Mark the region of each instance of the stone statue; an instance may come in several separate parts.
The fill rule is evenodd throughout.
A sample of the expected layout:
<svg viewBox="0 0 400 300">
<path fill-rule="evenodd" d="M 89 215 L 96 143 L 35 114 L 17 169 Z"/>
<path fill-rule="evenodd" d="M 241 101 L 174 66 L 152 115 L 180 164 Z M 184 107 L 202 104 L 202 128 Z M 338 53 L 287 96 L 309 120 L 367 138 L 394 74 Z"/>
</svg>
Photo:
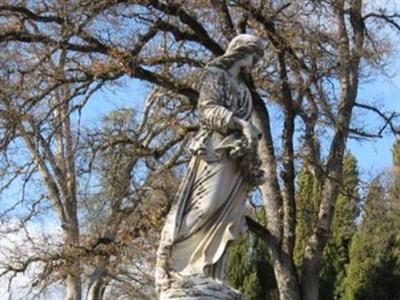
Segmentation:
<svg viewBox="0 0 400 300">
<path fill-rule="evenodd" d="M 205 67 L 200 84 L 198 107 L 200 129 L 190 147 L 192 157 L 175 202 L 170 211 L 163 229 L 157 254 L 156 277 L 156 285 L 161 299 L 240 299 L 240 295 L 224 283 L 226 271 L 226 251 L 228 244 L 242 233 L 245 227 L 243 214 L 248 193 L 256 186 L 264 182 L 264 173 L 261 169 L 257 151 L 258 140 L 262 133 L 252 125 L 252 101 L 251 94 L 243 79 L 243 74 L 250 71 L 258 59 L 262 56 L 264 48 L 262 40 L 255 36 L 247 34 L 237 36 L 231 41 L 225 54 L 212 61 Z"/>
</svg>

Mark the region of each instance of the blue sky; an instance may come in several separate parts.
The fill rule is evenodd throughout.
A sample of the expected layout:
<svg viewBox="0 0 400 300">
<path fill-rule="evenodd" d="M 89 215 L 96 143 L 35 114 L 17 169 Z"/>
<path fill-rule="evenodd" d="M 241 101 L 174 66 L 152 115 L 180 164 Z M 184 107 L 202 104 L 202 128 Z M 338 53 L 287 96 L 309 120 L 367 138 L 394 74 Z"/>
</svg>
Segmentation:
<svg viewBox="0 0 400 300">
<path fill-rule="evenodd" d="M 119 108 L 128 107 L 134 108 L 138 111 L 139 115 L 143 107 L 143 103 L 149 90 L 148 84 L 142 81 L 125 77 L 120 80 L 119 84 L 108 86 L 96 94 L 88 103 L 83 112 L 82 120 L 85 125 L 90 126 L 99 123 L 99 116 L 104 116 L 108 112 Z M 395 111 L 400 113 L 400 71 L 400 60 L 394 60 L 391 69 L 391 76 L 386 76 L 378 73 L 373 79 L 367 82 L 363 82 L 360 86 L 358 97 L 358 102 L 369 104 L 373 104 L 380 108 L 383 112 Z M 370 139 L 361 141 L 353 139 L 349 139 L 348 144 L 348 149 L 357 157 L 361 174 L 363 179 L 367 180 L 374 176 L 382 170 L 391 166 L 391 148 L 396 138 L 390 132 L 386 131 L 383 138 Z M 360 109 L 354 110 L 355 124 L 357 126 L 365 125 L 371 129 L 377 129 L 383 122 L 376 114 Z"/>
<path fill-rule="evenodd" d="M 383 111 L 394 111 L 400 114 L 400 71 L 400 59 L 393 62 L 392 68 L 393 72 L 391 77 L 387 77 L 379 74 L 371 82 L 361 85 L 358 96 L 358 101 L 365 103 L 375 104 Z M 395 136 L 387 131 L 383 138 L 379 138 L 370 140 L 358 141 L 350 139 L 347 147 L 356 155 L 362 172 L 366 179 L 371 175 L 390 167 L 392 163 L 391 154 L 391 148 L 395 140 Z M 364 110 L 356 109 L 356 119 L 364 118 L 368 122 L 368 126 L 377 128 L 378 125 L 383 123 L 376 114 L 366 113 Z M 364 115 L 358 116 L 362 113 L 367 114 L 366 119 Z M 400 126 L 400 119 L 396 122 Z"/>
</svg>

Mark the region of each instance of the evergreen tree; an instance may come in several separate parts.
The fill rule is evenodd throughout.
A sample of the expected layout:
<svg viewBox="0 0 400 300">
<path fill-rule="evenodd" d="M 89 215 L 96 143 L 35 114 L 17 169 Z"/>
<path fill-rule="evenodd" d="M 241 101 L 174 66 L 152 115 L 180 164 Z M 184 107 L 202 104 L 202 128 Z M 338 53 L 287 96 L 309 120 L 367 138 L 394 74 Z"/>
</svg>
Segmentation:
<svg viewBox="0 0 400 300">
<path fill-rule="evenodd" d="M 357 211 L 358 187 L 359 179 L 358 180 L 357 159 L 350 153 L 345 156 L 344 164 L 343 177 L 341 191 L 336 202 L 336 209 L 332 226 L 331 236 L 324 251 L 324 260 L 321 274 L 320 295 L 320 299 L 343 299 L 343 290 L 342 285 L 346 274 L 345 269 L 347 264 L 349 264 L 349 253 L 351 241 L 356 229 L 355 220 L 358 214 Z"/>
<path fill-rule="evenodd" d="M 248 232 L 237 242 L 229 249 L 229 261 L 228 278 L 230 285 L 241 291 L 244 296 L 249 300 L 275 300 L 279 299 L 277 292 L 276 283 L 274 277 L 273 270 L 269 262 L 269 258 L 267 248 L 265 242 L 253 234 Z M 265 221 L 264 211 L 258 215 L 258 221 L 263 224 Z"/>
<path fill-rule="evenodd" d="M 344 283 L 344 299 L 348 300 L 381 299 L 394 300 L 400 298 L 400 290 L 396 287 L 400 278 L 396 278 L 395 269 L 393 269 L 395 263 L 392 251 L 394 244 L 394 237 L 390 221 L 388 217 L 388 207 L 385 202 L 385 191 L 378 178 L 370 184 L 363 220 L 358 231 L 355 236 L 351 246 L 350 257 L 351 262 L 348 269 L 348 275 Z"/>
<path fill-rule="evenodd" d="M 400 258 L 399 251 L 400 243 L 399 232 L 400 230 L 399 189 L 400 144 L 398 140 L 393 147 L 393 160 L 394 166 L 392 176 L 392 180 L 388 192 L 385 191 L 380 178 L 375 179 L 370 185 L 368 195 L 366 200 L 365 209 L 362 222 L 352 242 L 350 254 L 350 264 L 348 268 L 348 275 L 344 282 L 344 300 L 371 300 L 375 299 L 384 300 L 395 300 L 400 299 Z"/>
<path fill-rule="evenodd" d="M 320 286 L 320 299 L 340 299 L 342 294 L 342 283 L 345 276 L 345 267 L 349 262 L 349 249 L 351 240 L 355 230 L 354 222 L 357 215 L 358 183 L 357 161 L 353 155 L 349 153 L 345 157 L 342 183 L 341 190 L 336 202 L 336 209 L 332 226 L 331 236 L 324 252 L 324 263 L 321 271 Z M 311 235 L 317 215 L 318 208 L 321 197 L 321 184 L 315 176 L 304 167 L 303 167 L 298 176 L 297 182 L 296 239 L 294 254 L 296 266 L 301 265 L 305 244 Z"/>
<path fill-rule="evenodd" d="M 394 144 L 392 150 L 393 164 L 396 166 L 400 166 L 400 139 L 397 139 Z"/>
<path fill-rule="evenodd" d="M 392 176 L 393 180 L 390 188 L 389 195 L 391 199 L 391 203 L 395 206 L 394 209 L 400 209 L 400 203 L 399 205 L 400 199 L 400 139 L 398 139 L 394 144 L 392 150 L 393 165 Z"/>
<path fill-rule="evenodd" d="M 398 139 L 393 146 L 392 150 L 393 158 L 393 162 L 392 179 L 391 185 L 389 189 L 389 207 L 391 222 L 393 225 L 393 229 L 395 233 L 395 242 L 396 244 L 393 250 L 393 254 L 397 261 L 397 274 L 400 274 L 400 139 Z"/>
<path fill-rule="evenodd" d="M 300 266 L 302 261 L 305 245 L 312 232 L 317 215 L 317 211 L 321 195 L 321 185 L 314 175 L 304 167 L 303 167 L 298 176 L 297 183 L 297 192 L 296 197 L 297 201 L 296 218 L 297 223 L 296 226 L 296 238 L 294 252 L 294 258 L 296 266 Z"/>
</svg>

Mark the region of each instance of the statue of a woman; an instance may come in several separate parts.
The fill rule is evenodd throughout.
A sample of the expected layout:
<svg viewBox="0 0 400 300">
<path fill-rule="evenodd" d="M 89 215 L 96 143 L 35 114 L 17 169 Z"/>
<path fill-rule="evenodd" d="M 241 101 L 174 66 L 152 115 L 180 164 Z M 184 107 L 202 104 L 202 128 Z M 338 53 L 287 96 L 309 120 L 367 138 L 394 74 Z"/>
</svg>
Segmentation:
<svg viewBox="0 0 400 300">
<path fill-rule="evenodd" d="M 250 92 L 243 80 L 243 72 L 249 72 L 257 60 L 262 56 L 264 48 L 262 41 L 257 37 L 246 33 L 236 37 L 231 41 L 225 54 L 212 61 L 205 67 L 200 84 L 198 107 L 201 128 L 190 147 L 192 157 L 179 191 L 177 200 L 172 207 L 163 230 L 157 255 L 156 284 L 159 291 L 167 289 L 173 279 L 191 276 L 201 276 L 210 277 L 218 281 L 224 281 L 226 261 L 226 250 L 228 243 L 236 238 L 243 231 L 245 201 L 249 192 L 263 181 L 263 172 L 259 169 L 260 163 L 257 153 L 257 144 L 261 134 L 251 123 L 252 111 L 252 100 Z"/>
</svg>

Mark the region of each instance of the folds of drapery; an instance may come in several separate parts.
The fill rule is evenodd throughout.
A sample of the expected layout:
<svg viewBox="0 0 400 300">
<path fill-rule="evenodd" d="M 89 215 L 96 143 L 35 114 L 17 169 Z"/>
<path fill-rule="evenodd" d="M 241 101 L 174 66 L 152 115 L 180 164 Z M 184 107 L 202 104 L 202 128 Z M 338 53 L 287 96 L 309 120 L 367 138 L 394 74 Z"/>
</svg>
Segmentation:
<svg viewBox="0 0 400 300">
<path fill-rule="evenodd" d="M 205 69 L 201 82 L 198 109 L 201 126 L 190 147 L 193 155 L 179 190 L 177 198 L 171 209 L 162 232 L 160 245 L 157 253 L 156 282 L 159 289 L 168 284 L 170 278 L 176 276 L 187 276 L 197 274 L 209 276 L 222 280 L 222 272 L 216 272 L 222 269 L 214 266 L 220 264 L 228 243 L 237 237 L 243 229 L 244 222 L 243 215 L 246 197 L 249 191 L 249 187 L 243 175 L 239 161 L 229 156 L 229 151 L 241 142 L 242 136 L 232 129 L 233 115 L 250 122 L 252 110 L 250 92 L 243 86 L 241 91 L 232 78 L 226 71 L 214 67 Z"/>
</svg>

